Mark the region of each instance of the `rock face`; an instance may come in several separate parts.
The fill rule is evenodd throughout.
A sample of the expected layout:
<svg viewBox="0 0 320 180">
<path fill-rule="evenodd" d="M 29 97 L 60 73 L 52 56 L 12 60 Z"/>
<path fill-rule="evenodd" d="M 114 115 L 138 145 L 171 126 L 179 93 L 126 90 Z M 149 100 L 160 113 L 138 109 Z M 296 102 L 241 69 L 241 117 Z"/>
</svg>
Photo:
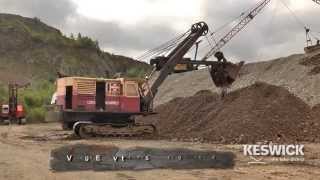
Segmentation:
<svg viewBox="0 0 320 180">
<path fill-rule="evenodd" d="M 158 114 L 144 119 L 153 121 L 159 132 L 159 137 L 173 139 L 174 138 L 186 140 L 194 139 L 222 143 L 253 143 L 266 141 L 292 143 L 304 141 L 319 141 L 319 130 L 318 107 L 313 110 L 306 103 L 284 88 L 271 85 L 264 83 L 258 82 L 252 85 L 232 92 L 226 97 L 221 99 L 219 95 L 208 91 L 201 91 L 190 97 L 184 98 L 176 98 L 165 104 L 161 105 L 156 108 Z"/>
<path fill-rule="evenodd" d="M 314 53 L 293 55 L 286 57 L 264 62 L 245 64 L 240 72 L 240 76 L 234 83 L 230 90 L 231 91 L 250 86 L 256 82 L 264 82 L 269 84 L 283 87 L 300 98 L 309 105 L 313 106 L 320 103 L 320 52 L 312 52 Z M 165 103 L 176 97 L 186 97 L 191 96 L 200 90 L 209 90 L 213 92 L 220 92 L 214 85 L 207 69 L 203 69 L 197 71 L 171 75 L 160 88 L 155 100 L 155 106 Z"/>
</svg>

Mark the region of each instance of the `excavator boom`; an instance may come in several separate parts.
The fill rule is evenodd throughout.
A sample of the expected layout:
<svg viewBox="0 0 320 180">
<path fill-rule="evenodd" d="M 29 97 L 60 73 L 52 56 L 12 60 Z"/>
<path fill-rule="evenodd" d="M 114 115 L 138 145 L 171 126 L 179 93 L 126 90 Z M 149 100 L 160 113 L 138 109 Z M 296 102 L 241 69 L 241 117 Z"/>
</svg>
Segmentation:
<svg viewBox="0 0 320 180">
<path fill-rule="evenodd" d="M 235 36 L 243 29 L 245 28 L 247 24 L 253 20 L 256 15 L 258 15 L 271 0 L 264 0 L 261 2 L 252 10 L 245 16 L 242 19 L 237 25 L 232 28 L 232 30 L 227 33 L 223 38 L 219 40 L 215 46 L 200 60 L 204 61 L 208 59 L 216 53 L 224 46 Z M 318 1 L 320 0 L 316 0 Z"/>
<path fill-rule="evenodd" d="M 152 100 L 155 94 L 157 93 L 158 89 L 166 78 L 171 74 L 175 65 L 179 63 L 183 58 L 183 57 L 190 49 L 196 42 L 198 38 L 208 33 L 208 27 L 206 23 L 204 22 L 198 22 L 200 23 L 193 24 L 191 28 L 190 34 L 179 44 L 178 44 L 176 48 L 170 52 L 167 58 L 169 58 L 168 59 L 158 74 L 157 78 L 150 84 L 148 85 L 150 88 L 146 90 L 146 93 L 144 99 L 147 104 L 149 104 Z"/>
</svg>

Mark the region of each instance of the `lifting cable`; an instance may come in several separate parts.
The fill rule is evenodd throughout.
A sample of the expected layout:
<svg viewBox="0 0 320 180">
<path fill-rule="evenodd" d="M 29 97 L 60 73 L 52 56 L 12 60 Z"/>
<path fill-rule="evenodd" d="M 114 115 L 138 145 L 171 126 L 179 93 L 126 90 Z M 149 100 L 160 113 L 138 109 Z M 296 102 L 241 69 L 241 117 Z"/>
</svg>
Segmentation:
<svg viewBox="0 0 320 180">
<path fill-rule="evenodd" d="M 171 41 L 160 46 L 154 49 L 148 51 L 142 55 L 137 58 L 138 60 L 142 60 L 148 58 L 146 57 L 151 57 L 155 55 L 160 54 L 171 49 L 173 47 L 178 43 L 180 39 L 178 38 L 171 42 Z"/>
<path fill-rule="evenodd" d="M 167 53 L 179 44 L 190 32 L 190 30 L 188 30 L 188 31 L 172 39 L 153 49 L 147 51 L 141 55 L 136 58 L 138 60 L 145 60 L 146 58 L 150 58 L 159 55 L 163 55 Z M 231 21 L 224 24 L 212 32 L 209 29 L 209 35 L 205 36 L 206 40 L 207 40 L 208 44 L 205 48 L 209 47 L 209 46 L 213 47 L 212 43 L 210 39 L 216 44 L 218 43 L 214 37 L 215 33 L 216 34 L 240 19 L 253 9 L 254 8 L 249 8 L 249 9 L 243 12 L 237 17 Z M 283 0 L 279 0 L 284 6 L 292 15 L 297 23 L 301 26 L 305 28 L 307 28 L 307 26 L 295 13 Z M 314 34 L 310 31 L 310 34 L 313 38 L 318 39 Z M 316 33 L 320 33 L 320 32 L 316 32 Z"/>
<path fill-rule="evenodd" d="M 298 17 L 290 7 L 282 0 L 279 1 L 287 8 L 287 9 L 293 16 L 297 23 L 301 25 L 302 27 L 306 27 L 306 26 L 303 22 L 303 21 L 298 18 Z"/>
<path fill-rule="evenodd" d="M 243 12 L 237 17 L 236 17 L 232 20 L 224 24 L 211 33 L 210 32 L 210 36 L 212 36 L 218 32 L 222 31 L 224 29 L 229 26 L 233 23 L 239 20 L 244 16 L 250 12 L 251 10 L 255 8 L 254 5 L 253 7 L 248 9 Z"/>
<path fill-rule="evenodd" d="M 152 51 L 150 52 L 156 51 L 164 47 L 167 47 L 173 44 L 174 44 L 182 38 L 184 37 L 187 32 L 185 33 L 184 33 L 171 40 L 170 40 L 167 42 L 151 50 L 147 51 L 148 52 L 149 52 Z"/>
<path fill-rule="evenodd" d="M 297 23 L 301 25 L 307 32 L 307 33 L 311 35 L 314 39 L 319 40 L 319 38 L 314 35 L 312 30 L 309 28 L 311 27 L 306 24 L 300 19 L 299 18 L 291 8 L 282 0 L 280 0 L 281 2 L 288 10 L 293 16 Z M 309 41 L 311 41 L 310 39 Z"/>
<path fill-rule="evenodd" d="M 153 49 L 147 51 L 141 55 L 136 58 L 137 60 L 141 61 L 155 56 L 162 55 L 167 53 L 171 50 L 178 44 L 179 44 L 184 37 L 191 31 L 189 29 L 188 31 L 165 43 Z M 240 16 L 239 16 L 235 18 L 231 21 L 224 24 L 212 32 L 209 29 L 210 36 L 208 36 L 212 38 L 210 38 L 215 44 L 216 46 L 217 42 L 214 37 L 214 33 L 215 34 L 221 31 L 232 24 L 240 19 L 253 9 L 254 8 L 251 8 L 241 13 Z M 207 35 L 206 38 L 207 42 L 208 40 L 208 46 L 204 47 L 206 48 L 210 46 L 213 47 L 212 43 L 209 39 Z"/>
<path fill-rule="evenodd" d="M 163 53 L 163 52 L 168 50 L 175 46 L 186 34 L 185 32 L 184 34 L 180 35 L 177 37 L 155 48 L 148 51 L 141 55 L 142 56 L 137 57 L 138 60 L 142 60 L 146 58 L 147 57 L 154 56 L 152 55 Z"/>
<path fill-rule="evenodd" d="M 240 15 L 236 17 L 232 20 L 228 22 L 217 28 L 217 29 L 210 33 L 210 36 L 213 37 L 214 35 L 215 34 L 221 31 L 232 24 L 239 21 L 245 16 L 252 11 L 252 9 L 256 8 L 255 4 L 254 6 L 253 6 L 250 8 L 249 8 L 241 13 Z M 216 42 L 216 40 L 214 38 L 213 40 Z M 211 29 L 213 29 L 212 27 Z M 216 44 L 218 43 L 214 43 Z"/>
<path fill-rule="evenodd" d="M 164 53 L 172 49 L 173 48 L 184 39 L 184 37 L 188 35 L 190 31 L 191 30 L 189 30 L 184 33 L 168 41 L 157 47 L 153 49 L 149 50 L 136 58 L 136 59 L 141 60 L 143 60 L 147 58 Z"/>
</svg>

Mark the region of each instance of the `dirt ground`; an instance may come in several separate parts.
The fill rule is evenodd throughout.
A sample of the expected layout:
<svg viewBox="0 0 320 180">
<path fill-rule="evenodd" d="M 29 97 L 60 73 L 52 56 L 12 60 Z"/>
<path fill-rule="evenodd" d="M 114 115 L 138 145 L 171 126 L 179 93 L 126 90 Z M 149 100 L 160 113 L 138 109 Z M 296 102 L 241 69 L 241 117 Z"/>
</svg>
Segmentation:
<svg viewBox="0 0 320 180">
<path fill-rule="evenodd" d="M 0 167 L 1 171 L 0 176 L 0 180 L 30 179 L 35 180 L 46 179 L 50 180 L 61 179 L 136 179 L 206 179 L 214 180 L 225 179 L 240 179 L 244 180 L 253 179 L 313 179 L 319 179 L 320 173 L 320 144 L 305 144 L 305 161 L 299 164 L 293 163 L 283 163 L 271 162 L 264 165 L 248 165 L 250 159 L 242 155 L 242 145 L 227 145 L 181 142 L 157 140 L 117 139 L 104 138 L 88 140 L 66 140 L 71 132 L 67 131 L 62 131 L 58 123 L 49 123 L 47 124 L 35 124 L 23 126 L 14 125 L 8 126 L 0 126 Z M 214 169 L 194 170 L 172 170 L 168 169 L 158 170 L 134 171 L 111 171 L 101 172 L 85 171 L 56 173 L 49 170 L 49 161 L 50 151 L 55 148 L 76 143 L 113 145 L 124 148 L 139 146 L 161 148 L 190 148 L 196 150 L 206 150 L 229 151 L 233 152 L 237 155 L 235 169 L 221 170 Z"/>
</svg>

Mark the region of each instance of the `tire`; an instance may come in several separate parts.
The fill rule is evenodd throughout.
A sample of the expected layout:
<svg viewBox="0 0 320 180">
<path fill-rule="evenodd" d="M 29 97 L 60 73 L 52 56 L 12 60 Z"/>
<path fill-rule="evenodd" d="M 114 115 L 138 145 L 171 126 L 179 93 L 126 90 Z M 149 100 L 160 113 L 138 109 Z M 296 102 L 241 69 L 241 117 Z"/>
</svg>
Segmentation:
<svg viewBox="0 0 320 180">
<path fill-rule="evenodd" d="M 3 124 L 5 125 L 9 125 L 10 124 L 10 120 L 9 119 L 5 119 L 4 121 L 3 119 Z"/>
<path fill-rule="evenodd" d="M 21 125 L 25 125 L 27 122 L 26 118 L 22 118 L 18 120 L 18 124 Z"/>
<path fill-rule="evenodd" d="M 72 128 L 72 123 L 62 123 L 62 129 L 65 130 L 71 130 Z"/>
<path fill-rule="evenodd" d="M 85 130 L 85 128 L 86 124 L 78 124 L 72 129 L 74 130 L 74 134 L 78 136 L 79 138 L 84 139 L 89 139 L 93 137 L 92 135 L 87 133 Z"/>
<path fill-rule="evenodd" d="M 82 139 L 89 139 L 93 137 L 92 135 L 87 133 L 85 130 L 85 125 L 80 125 L 78 133 L 78 136 Z"/>
</svg>

